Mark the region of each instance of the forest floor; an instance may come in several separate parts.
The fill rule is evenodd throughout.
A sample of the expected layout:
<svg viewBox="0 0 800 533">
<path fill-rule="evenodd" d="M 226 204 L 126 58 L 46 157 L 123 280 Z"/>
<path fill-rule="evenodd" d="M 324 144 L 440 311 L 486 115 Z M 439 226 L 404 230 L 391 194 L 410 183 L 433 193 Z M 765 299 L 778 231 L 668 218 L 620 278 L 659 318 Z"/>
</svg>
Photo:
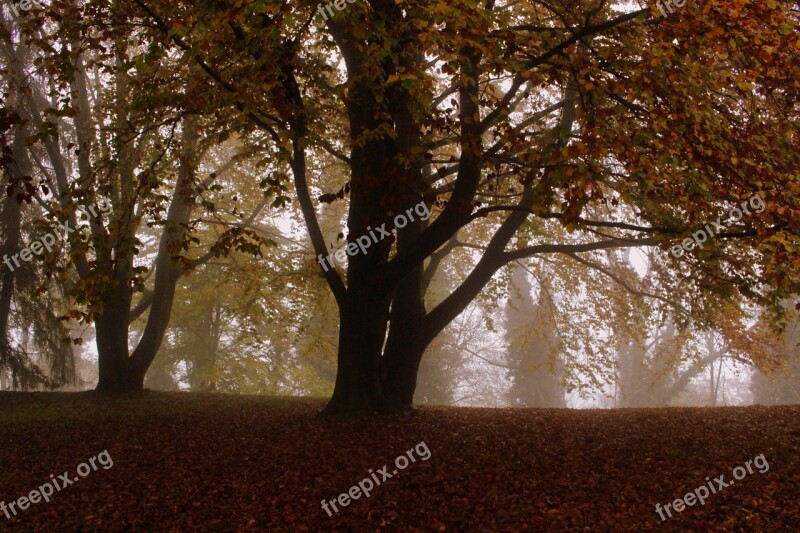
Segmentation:
<svg viewBox="0 0 800 533">
<path fill-rule="evenodd" d="M 651 531 L 800 531 L 800 407 L 764 407 L 697 409 L 558 410 L 422 407 L 409 414 L 375 418 L 330 419 L 318 417 L 323 400 L 178 393 L 147 393 L 141 396 L 111 399 L 93 394 L 0 393 L 0 502 L 16 502 L 18 515 L 8 520 L 0 509 L 0 531 Z M 74 482 L 22 511 L 18 499 L 66 472 Z M 678 513 L 673 502 L 691 492 L 701 497 L 709 482 L 716 492 Z M 321 506 L 360 484 L 370 495 L 352 491 L 359 498 L 326 510 Z M 672 518 L 660 519 L 655 506 L 669 504 Z M 403 470 L 400 455 L 415 457 Z M 88 461 L 97 456 L 94 472 Z"/>
</svg>

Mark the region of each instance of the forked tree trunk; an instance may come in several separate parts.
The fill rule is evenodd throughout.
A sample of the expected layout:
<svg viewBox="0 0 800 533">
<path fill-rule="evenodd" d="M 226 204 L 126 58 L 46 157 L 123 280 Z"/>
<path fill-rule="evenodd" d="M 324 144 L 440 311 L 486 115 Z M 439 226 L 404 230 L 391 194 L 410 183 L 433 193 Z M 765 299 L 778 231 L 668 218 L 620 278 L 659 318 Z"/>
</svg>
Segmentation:
<svg viewBox="0 0 800 533">
<path fill-rule="evenodd" d="M 169 322 L 177 283 L 183 271 L 183 266 L 174 258 L 180 254 L 181 245 L 188 233 L 188 225 L 194 202 L 192 184 L 195 178 L 197 133 L 195 124 L 190 118 L 183 121 L 183 148 L 179 175 L 168 211 L 155 262 L 155 280 L 153 290 L 153 297 L 144 331 L 135 350 L 129 356 L 128 337 L 131 309 L 131 293 L 129 285 L 132 274 L 132 257 L 127 254 L 124 267 L 116 267 L 116 287 L 112 289 L 104 300 L 103 312 L 95 320 L 99 358 L 99 378 L 97 390 L 103 392 L 127 393 L 143 390 L 145 376 L 160 347 Z M 121 255 L 117 248 L 117 255 Z"/>
<path fill-rule="evenodd" d="M 428 323 L 423 304 L 422 273 L 424 254 L 417 258 L 409 247 L 418 246 L 421 224 L 416 220 L 404 230 L 398 228 L 398 254 L 405 254 L 405 261 L 396 260 L 393 273 L 387 266 L 391 244 L 387 239 L 372 246 L 368 253 L 354 255 L 348 264 L 346 289 L 330 275 L 326 277 L 337 299 L 341 317 L 338 368 L 334 394 L 325 411 L 329 413 L 406 409 L 410 408 L 416 386 L 416 375 L 424 349 L 458 312 L 463 299 L 458 297 Z M 350 240 L 364 234 L 366 226 L 391 222 L 391 217 L 419 202 L 425 190 L 422 169 L 424 158 L 420 149 L 421 128 L 412 95 L 401 86 L 388 83 L 388 77 L 396 72 L 413 72 L 422 60 L 411 31 L 405 44 L 384 43 L 397 54 L 398 65 L 389 60 L 374 65 L 375 59 L 357 46 L 341 27 L 329 23 L 328 28 L 342 52 L 352 84 L 348 94 L 348 121 L 353 145 L 350 164 L 352 173 L 348 230 Z M 459 179 L 445 211 L 440 215 L 438 228 L 422 248 L 430 254 L 447 241 L 466 222 L 481 175 L 480 146 L 481 135 L 478 80 L 480 52 L 465 47 L 462 60 L 462 82 L 459 88 L 462 144 Z M 296 159 L 293 168 L 297 188 L 305 203 L 304 214 L 318 253 L 324 249 L 314 211 L 310 205 L 300 149 L 303 139 L 296 139 L 295 146 Z M 390 26 L 399 16 L 389 4 L 375 7 L 375 17 Z M 384 353 L 390 303 L 392 307 L 391 333 Z M 374 132 L 394 131 L 379 137 Z M 304 128 L 298 127 L 298 136 L 304 135 Z M 387 78 L 375 75 L 381 71 Z"/>
</svg>

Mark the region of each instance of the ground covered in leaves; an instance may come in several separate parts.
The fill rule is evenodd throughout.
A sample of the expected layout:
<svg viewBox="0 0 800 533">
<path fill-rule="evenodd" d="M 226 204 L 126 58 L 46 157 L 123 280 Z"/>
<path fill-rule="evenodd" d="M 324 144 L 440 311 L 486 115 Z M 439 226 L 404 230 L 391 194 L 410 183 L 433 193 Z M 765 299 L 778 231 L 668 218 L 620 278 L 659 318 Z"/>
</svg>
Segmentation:
<svg viewBox="0 0 800 533">
<path fill-rule="evenodd" d="M 684 530 L 707 531 L 800 531 L 800 411 L 799 407 L 642 410 L 560 410 L 421 408 L 412 413 L 378 418 L 319 418 L 322 400 L 163 393 L 113 399 L 89 393 L 76 394 L 0 393 L 0 501 L 11 502 L 66 472 L 75 478 L 78 466 L 107 449 L 114 466 L 100 468 L 8 520 L 0 510 L 0 531 L 613 531 Z M 329 518 L 320 501 L 333 499 L 378 472 L 385 464 L 391 477 L 372 489 L 370 499 L 360 496 Z M 707 483 L 707 477 L 718 492 L 662 522 L 655 510 Z M 770 467 L 764 474 L 757 469 L 726 488 L 718 489 L 714 477 L 730 483 L 733 469 L 762 454 Z M 416 446 L 422 453 L 396 474 L 395 458 Z"/>
</svg>

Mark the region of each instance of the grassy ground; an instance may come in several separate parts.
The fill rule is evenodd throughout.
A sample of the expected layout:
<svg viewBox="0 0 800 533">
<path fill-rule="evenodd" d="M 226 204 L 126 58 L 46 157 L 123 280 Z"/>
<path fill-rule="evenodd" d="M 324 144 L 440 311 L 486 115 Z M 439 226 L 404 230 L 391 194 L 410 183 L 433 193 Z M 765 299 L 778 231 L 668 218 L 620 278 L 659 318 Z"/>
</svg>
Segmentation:
<svg viewBox="0 0 800 533">
<path fill-rule="evenodd" d="M 648 531 L 653 530 L 736 531 L 800 531 L 800 407 L 602 411 L 422 408 L 411 414 L 377 418 L 323 419 L 316 415 L 325 403 L 319 400 L 151 392 L 137 398 L 110 398 L 89 394 L 32 394 L 0 393 L 0 501 L 11 502 L 66 472 L 74 479 L 78 466 L 106 450 L 114 465 L 107 469 L 101 467 L 9 520 L 0 510 L 0 531 Z M 362 496 L 328 515 L 321 505 L 375 474 L 386 464 L 392 477 L 373 487 L 369 499 Z M 662 522 L 655 510 L 707 483 L 707 476 L 718 493 Z M 729 484 L 733 469 L 762 454 L 770 469 L 762 474 L 758 468 L 722 490 L 712 480 L 722 475 Z M 395 475 L 395 459 L 414 447 L 416 460 Z"/>
</svg>

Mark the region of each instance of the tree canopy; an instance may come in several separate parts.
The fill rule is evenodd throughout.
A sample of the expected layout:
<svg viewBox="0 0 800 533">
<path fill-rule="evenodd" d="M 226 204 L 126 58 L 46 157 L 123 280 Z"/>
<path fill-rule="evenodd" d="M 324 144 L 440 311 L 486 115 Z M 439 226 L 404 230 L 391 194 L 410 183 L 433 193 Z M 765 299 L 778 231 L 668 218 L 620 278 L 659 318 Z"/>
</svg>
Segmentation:
<svg viewBox="0 0 800 533">
<path fill-rule="evenodd" d="M 372 0 L 351 5 L 320 24 L 315 3 L 259 0 L 232 3 L 119 0 L 109 3 L 90 0 L 79 6 L 55 4 L 32 14 L 3 40 L 18 47 L 17 62 L 33 47 L 43 55 L 25 64 L 48 81 L 51 115 L 71 121 L 70 133 L 46 131 L 41 120 L 31 138 L 41 151 L 57 135 L 72 137 L 78 164 L 74 180 L 56 186 L 52 198 L 65 207 L 109 196 L 115 208 L 108 229 L 148 220 L 164 227 L 159 257 L 153 267 L 156 290 L 167 296 L 150 309 L 141 347 L 128 356 L 126 330 L 100 337 L 110 339 L 105 360 L 134 361 L 106 379 L 109 389 L 139 388 L 164 334 L 178 277 L 210 256 L 237 250 L 257 254 L 267 242 L 244 226 L 234 227 L 207 249 L 187 246 L 202 221 L 192 218 L 194 206 L 213 211 L 215 202 L 203 196 L 220 176 L 202 163 L 202 154 L 235 136 L 257 161 L 258 183 L 273 210 L 297 201 L 316 257 L 347 249 L 348 266 L 320 270 L 339 308 L 338 373 L 329 412 L 406 408 L 412 403 L 420 361 L 428 345 L 486 288 L 502 267 L 525 258 L 559 256 L 642 295 L 678 323 L 714 324 L 731 302 L 752 302 L 780 314 L 782 301 L 798 293 L 800 198 L 798 107 L 800 76 L 798 17 L 789 2 L 744 0 L 692 2 L 663 18 L 654 8 L 604 1 L 519 2 L 450 0 Z M 86 258 L 85 244 L 70 241 L 82 291 L 92 319 L 130 322 L 133 293 L 143 290 L 147 269 L 136 264 L 135 234 L 112 232 L 92 220 L 92 259 Z M 608 250 L 645 248 L 650 278 L 646 285 L 615 275 Z M 437 271 L 462 274 L 449 295 L 432 303 L 425 296 Z M 357 253 L 357 239 L 382 226 L 391 234 Z M 323 208 L 343 205 L 337 227 L 320 224 Z M 398 221 L 420 202 L 432 210 L 431 219 Z M 97 76 L 99 94 L 86 93 L 85 72 Z M 110 302 L 125 302 L 111 315 Z"/>
</svg>

